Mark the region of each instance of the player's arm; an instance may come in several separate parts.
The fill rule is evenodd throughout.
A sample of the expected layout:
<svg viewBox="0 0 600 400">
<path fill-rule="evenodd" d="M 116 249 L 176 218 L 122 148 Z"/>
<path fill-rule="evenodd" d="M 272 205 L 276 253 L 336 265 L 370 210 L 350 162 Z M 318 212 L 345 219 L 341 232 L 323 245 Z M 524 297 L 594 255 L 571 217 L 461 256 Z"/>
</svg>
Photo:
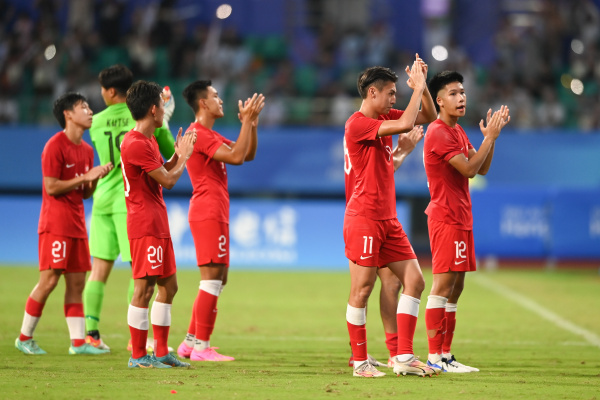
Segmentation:
<svg viewBox="0 0 600 400">
<path fill-rule="evenodd" d="M 469 152 L 469 160 L 462 153 L 450 158 L 449 163 L 461 173 L 464 177 L 472 178 L 479 173 L 482 167 L 487 160 L 490 152 L 494 148 L 494 143 L 500 133 L 502 128 L 510 121 L 509 108 L 503 105 L 500 110 L 491 115 L 491 110 L 488 111 L 487 120 L 487 126 L 484 127 L 483 119 L 480 122 L 480 128 L 484 136 L 484 140 L 476 152 L 473 148 Z M 490 157 L 487 169 L 492 162 Z"/>
<path fill-rule="evenodd" d="M 255 94 L 251 99 L 247 99 L 244 103 L 240 100 L 238 104 L 240 120 L 242 121 L 242 126 L 237 141 L 233 142 L 229 145 L 223 143 L 214 154 L 212 158 L 217 161 L 235 165 L 241 165 L 245 161 L 251 146 L 253 131 L 252 124 L 258 117 L 264 105 L 264 97 L 261 93 L 260 95 Z"/>
<path fill-rule="evenodd" d="M 245 161 L 252 161 L 255 159 L 257 148 L 257 128 L 259 119 L 258 116 L 254 122 L 253 122 L 251 130 L 251 140 L 247 155 L 246 156 Z"/>
<path fill-rule="evenodd" d="M 417 144 L 423 137 L 423 127 L 419 125 L 420 126 L 415 126 L 412 130 L 405 134 L 400 134 L 398 138 L 398 143 L 396 147 L 393 152 L 393 157 L 394 171 L 396 171 L 402 164 L 405 158 L 413 151 Z"/>
<path fill-rule="evenodd" d="M 62 180 L 58 178 L 45 176 L 43 180 L 46 192 L 51 196 L 58 196 L 69 192 L 82 186 L 84 191 L 84 198 L 89 198 L 94 192 L 98 179 L 99 179 L 105 176 L 111 171 L 113 167 L 112 163 L 107 163 L 107 164 L 94 167 L 84 174 L 68 180 Z"/>
<path fill-rule="evenodd" d="M 408 105 L 399 119 L 395 120 L 384 120 L 380 126 L 377 134 L 379 137 L 408 132 L 414 127 L 417 116 L 419 112 L 421 101 L 426 85 L 425 78 L 423 74 L 423 70 L 419 62 L 416 59 L 413 64 L 412 68 L 406 67 L 406 72 L 410 78 L 407 81 L 408 86 L 414 90 Z"/>
<path fill-rule="evenodd" d="M 183 172 L 186 164 L 193 151 L 194 145 L 196 141 L 196 135 L 195 131 L 188 132 L 182 137 L 180 128 L 175 145 L 176 154 L 162 166 L 148 173 L 150 177 L 151 177 L 166 189 L 171 189 L 179 179 Z M 173 162 L 174 164 L 168 164 Z"/>
<path fill-rule="evenodd" d="M 486 175 L 490 168 L 494 153 L 495 143 L 496 142 L 493 142 L 491 147 L 486 158 L 485 159 L 481 167 L 478 172 L 479 175 Z M 473 149 L 472 148 L 469 152 L 469 156 L 472 157 L 471 154 L 471 150 L 475 150 Z"/>
<path fill-rule="evenodd" d="M 422 107 L 417 116 L 415 124 L 425 124 L 429 123 L 433 121 L 437 118 L 437 113 L 434 102 L 430 93 L 426 85 L 422 97 Z M 420 61 L 424 76 L 426 82 L 427 78 L 428 66 L 417 54 L 417 60 Z"/>
</svg>

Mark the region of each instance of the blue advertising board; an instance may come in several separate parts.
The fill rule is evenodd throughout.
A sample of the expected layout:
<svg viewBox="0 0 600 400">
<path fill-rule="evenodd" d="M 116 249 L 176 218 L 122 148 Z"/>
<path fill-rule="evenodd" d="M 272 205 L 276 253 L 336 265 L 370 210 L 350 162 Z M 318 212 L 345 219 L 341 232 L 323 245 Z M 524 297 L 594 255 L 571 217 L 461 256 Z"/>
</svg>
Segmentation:
<svg viewBox="0 0 600 400">
<path fill-rule="evenodd" d="M 312 269 L 343 270 L 347 269 L 342 231 L 345 206 L 344 200 L 309 200 L 301 201 L 232 199 L 230 211 L 230 265 L 235 268 L 270 269 Z M 16 196 L 0 196 L 0 219 L 5 229 L 0 230 L 0 263 L 37 264 L 37 228 L 41 199 L 36 197 Z M 194 245 L 188 222 L 188 199 L 166 198 L 170 228 L 178 267 L 192 267 L 196 265 Z M 410 234 L 409 209 L 405 203 L 398 202 L 398 216 L 408 234 Z M 86 201 L 85 206 L 88 224 L 91 210 L 91 201 Z"/>
</svg>

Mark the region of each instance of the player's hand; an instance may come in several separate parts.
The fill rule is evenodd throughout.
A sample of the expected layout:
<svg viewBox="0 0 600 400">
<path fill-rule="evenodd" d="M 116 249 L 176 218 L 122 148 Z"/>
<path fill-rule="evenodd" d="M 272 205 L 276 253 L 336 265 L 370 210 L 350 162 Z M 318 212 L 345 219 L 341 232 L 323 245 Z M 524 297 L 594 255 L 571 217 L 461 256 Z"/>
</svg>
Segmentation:
<svg viewBox="0 0 600 400">
<path fill-rule="evenodd" d="M 500 133 L 503 127 L 510 121 L 509 108 L 503 104 L 500 109 L 492 114 L 491 108 L 489 109 L 486 117 L 486 122 L 485 127 L 483 119 L 480 122 L 480 129 L 483 134 L 485 138 L 496 140 Z"/>
<path fill-rule="evenodd" d="M 113 164 L 110 162 L 106 164 L 94 167 L 84 174 L 84 178 L 85 182 L 91 182 L 98 179 L 105 177 L 113 168 Z"/>
<path fill-rule="evenodd" d="M 195 129 L 188 131 L 182 137 L 182 129 L 180 128 L 177 135 L 175 147 L 177 153 L 179 157 L 183 157 L 187 160 L 192 155 L 195 143 L 197 139 L 197 135 Z"/>
<path fill-rule="evenodd" d="M 427 78 L 428 66 L 419 56 L 417 52 L 416 54 L 416 59 L 420 64 L 426 81 Z"/>
<path fill-rule="evenodd" d="M 426 84 L 425 77 L 423 74 L 422 60 L 418 59 L 418 54 L 413 63 L 412 68 L 406 67 L 405 71 L 408 76 L 407 85 L 413 90 L 424 90 Z"/>
<path fill-rule="evenodd" d="M 265 102 L 264 103 L 265 97 L 261 94 L 255 93 L 252 98 L 248 98 L 243 104 L 241 100 L 238 101 L 239 112 L 238 116 L 243 123 L 246 120 L 254 123 L 257 119 L 264 106 Z"/>
<path fill-rule="evenodd" d="M 253 119 L 252 126 L 254 128 L 256 128 L 258 125 L 259 119 L 258 115 L 254 121 Z M 243 121 L 241 113 L 238 112 L 238 117 L 240 121 L 240 122 L 244 122 Z M 250 101 L 252 99 L 247 99 L 244 103 L 244 107 L 246 107 Z"/>
<path fill-rule="evenodd" d="M 420 140 L 422 140 L 424 136 L 423 128 L 421 125 L 417 125 L 410 131 L 404 134 L 400 134 L 398 137 L 397 147 L 397 151 L 400 153 L 410 154 L 414 149 Z"/>
</svg>

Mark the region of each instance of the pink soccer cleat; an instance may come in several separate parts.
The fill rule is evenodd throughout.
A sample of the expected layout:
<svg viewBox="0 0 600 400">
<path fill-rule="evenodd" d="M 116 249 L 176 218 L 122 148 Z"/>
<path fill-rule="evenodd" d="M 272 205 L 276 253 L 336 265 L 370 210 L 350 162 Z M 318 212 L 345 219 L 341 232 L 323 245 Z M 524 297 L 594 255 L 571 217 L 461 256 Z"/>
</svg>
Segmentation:
<svg viewBox="0 0 600 400">
<path fill-rule="evenodd" d="M 177 354 L 182 358 L 190 358 L 191 355 L 193 350 L 193 347 L 188 346 L 185 342 L 185 341 L 180 344 L 180 345 L 177 350 Z"/>
<path fill-rule="evenodd" d="M 207 361 L 214 362 L 233 361 L 235 357 L 225 356 L 220 354 L 216 352 L 217 347 L 210 347 L 200 351 L 192 350 L 190 357 L 190 360 L 195 361 Z"/>
</svg>

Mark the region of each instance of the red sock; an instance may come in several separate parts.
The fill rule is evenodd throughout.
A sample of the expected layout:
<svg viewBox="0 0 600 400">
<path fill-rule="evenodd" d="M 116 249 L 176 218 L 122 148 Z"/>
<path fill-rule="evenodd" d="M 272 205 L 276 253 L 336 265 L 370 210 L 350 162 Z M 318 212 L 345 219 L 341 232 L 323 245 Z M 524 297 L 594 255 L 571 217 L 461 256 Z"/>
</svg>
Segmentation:
<svg viewBox="0 0 600 400">
<path fill-rule="evenodd" d="M 397 317 L 398 337 L 398 343 L 397 354 L 414 354 L 413 349 L 413 340 L 417 322 L 417 317 L 409 314 L 399 313 L 395 316 Z"/>
<path fill-rule="evenodd" d="M 82 346 L 85 342 L 85 325 L 83 305 L 82 303 L 70 303 L 68 304 L 64 304 L 64 313 L 69 329 L 71 337 L 71 342 L 73 347 L 77 347 Z"/>
<path fill-rule="evenodd" d="M 196 332 L 196 339 L 205 341 L 209 341 L 214 325 L 215 320 L 213 316 L 218 297 L 202 290 L 200 290 L 198 296 L 198 304 L 195 308 Z"/>
<path fill-rule="evenodd" d="M 162 357 L 168 354 L 168 346 L 167 344 L 170 326 L 161 326 L 152 324 L 154 340 L 154 353 L 156 357 Z"/>
<path fill-rule="evenodd" d="M 399 353 L 397 352 L 398 346 L 398 333 L 391 333 L 385 332 L 386 339 L 385 343 L 390 355 L 390 357 L 394 357 Z"/>
<path fill-rule="evenodd" d="M 209 336 L 212 335 L 212 331 L 213 332 L 216 320 L 218 311 L 219 310 L 215 307 L 211 315 L 211 319 L 210 324 L 211 328 L 210 329 Z"/>
<path fill-rule="evenodd" d="M 359 362 L 367 360 L 367 348 L 366 329 L 366 325 L 354 325 L 348 322 L 347 321 L 347 325 L 350 338 L 350 343 L 352 350 L 353 357 L 355 362 Z"/>
<path fill-rule="evenodd" d="M 456 322 L 456 312 L 445 312 L 446 326 L 446 332 L 443 339 L 442 350 L 443 353 L 451 353 L 451 346 L 453 338 Z"/>
<path fill-rule="evenodd" d="M 45 303 L 40 303 L 28 296 L 25 307 L 25 311 L 29 316 L 34 318 L 34 321 L 28 321 L 32 325 L 28 327 L 32 334 L 38 319 L 41 317 L 42 313 Z M 28 340 L 32 338 L 32 336 L 28 336 L 20 332 L 19 340 L 24 341 Z"/>
<path fill-rule="evenodd" d="M 132 348 L 132 358 L 137 359 L 143 357 L 147 355 L 146 346 L 147 339 L 148 335 L 148 330 L 142 330 L 129 326 L 131 336 Z"/>
<path fill-rule="evenodd" d="M 197 310 L 200 295 L 200 291 L 195 299 L 193 306 L 191 318 L 187 333 L 195 336 L 196 334 L 196 308 Z"/>
<path fill-rule="evenodd" d="M 445 308 L 427 308 L 425 312 L 425 318 L 429 350 L 429 354 L 442 354 L 442 344 L 444 339 L 445 325 Z"/>
</svg>

